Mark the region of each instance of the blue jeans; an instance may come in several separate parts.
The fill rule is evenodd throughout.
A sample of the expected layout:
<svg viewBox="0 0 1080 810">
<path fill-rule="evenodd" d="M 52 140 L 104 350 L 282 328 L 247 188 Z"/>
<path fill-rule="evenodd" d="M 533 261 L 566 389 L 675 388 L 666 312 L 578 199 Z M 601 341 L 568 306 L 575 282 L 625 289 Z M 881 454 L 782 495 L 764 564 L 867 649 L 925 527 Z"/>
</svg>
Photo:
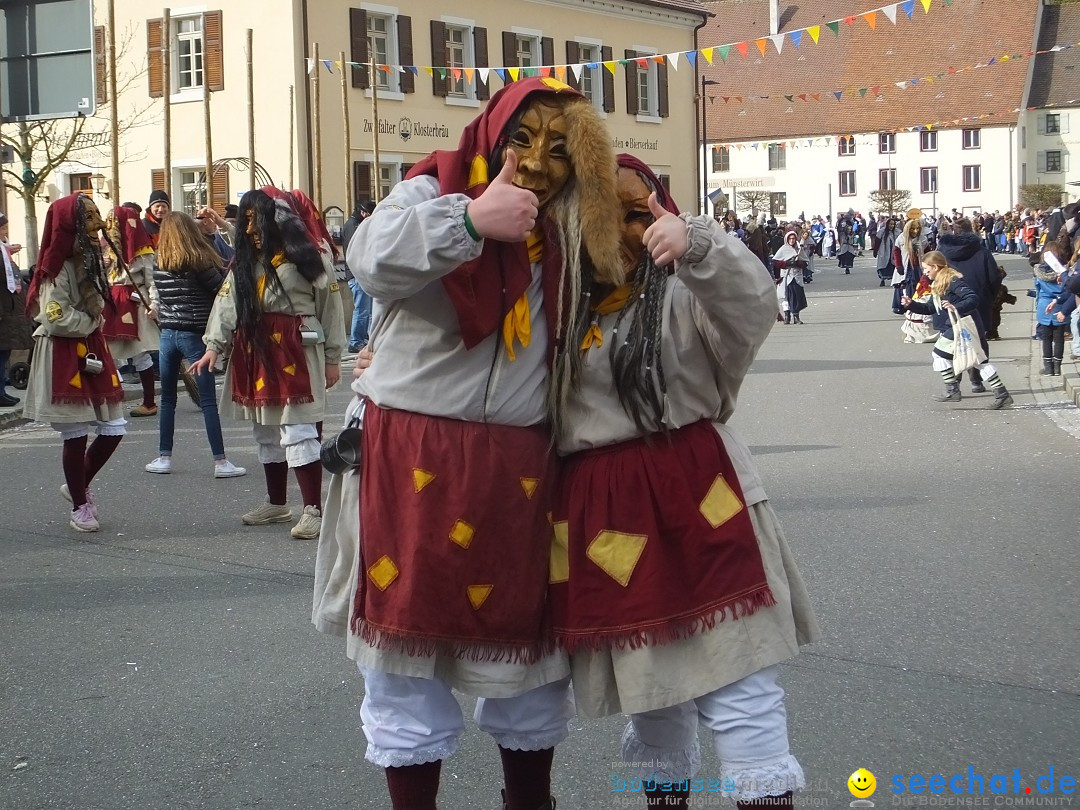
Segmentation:
<svg viewBox="0 0 1080 810">
<path fill-rule="evenodd" d="M 159 414 L 159 455 L 165 457 L 172 456 L 177 396 L 177 387 L 181 357 L 194 364 L 205 353 L 205 345 L 198 333 L 165 328 L 161 330 L 159 355 L 160 368 L 161 400 Z M 207 371 L 195 376 L 200 396 L 200 406 L 203 414 L 206 432 L 215 461 L 226 458 L 216 399 L 216 392 L 213 371 Z"/>
<path fill-rule="evenodd" d="M 350 278 L 348 283 L 353 296 L 354 309 L 349 340 L 349 346 L 362 346 L 368 342 L 372 300 L 370 296 L 364 292 L 355 278 Z"/>
</svg>

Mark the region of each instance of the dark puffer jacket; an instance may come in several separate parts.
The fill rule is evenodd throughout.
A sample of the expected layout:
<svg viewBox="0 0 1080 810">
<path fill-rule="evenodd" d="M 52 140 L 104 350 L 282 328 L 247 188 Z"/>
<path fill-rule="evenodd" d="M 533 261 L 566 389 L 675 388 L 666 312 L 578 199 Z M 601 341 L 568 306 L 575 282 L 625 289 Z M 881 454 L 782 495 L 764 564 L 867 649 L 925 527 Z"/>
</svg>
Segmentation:
<svg viewBox="0 0 1080 810">
<path fill-rule="evenodd" d="M 216 295 L 224 280 L 222 272 L 215 268 L 211 267 L 201 270 L 191 270 L 173 273 L 155 267 L 154 280 L 159 298 L 158 311 L 158 324 L 163 329 L 203 333 L 207 324 Z"/>
<path fill-rule="evenodd" d="M 1001 283 L 1001 275 L 996 261 L 986 248 L 984 240 L 976 234 L 972 233 L 951 234 L 947 233 L 940 237 L 938 248 L 947 258 L 951 266 L 961 273 L 965 281 L 978 298 L 978 311 L 981 322 L 980 326 L 992 323 L 993 304 Z M 983 346 L 984 350 L 988 349 L 984 339 Z"/>
</svg>

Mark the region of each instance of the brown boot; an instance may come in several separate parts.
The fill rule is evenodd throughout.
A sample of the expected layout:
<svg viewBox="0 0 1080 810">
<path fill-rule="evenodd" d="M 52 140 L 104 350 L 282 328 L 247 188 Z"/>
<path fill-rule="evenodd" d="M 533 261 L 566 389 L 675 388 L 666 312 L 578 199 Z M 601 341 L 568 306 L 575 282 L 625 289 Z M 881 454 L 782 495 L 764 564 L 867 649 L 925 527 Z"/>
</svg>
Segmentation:
<svg viewBox="0 0 1080 810">
<path fill-rule="evenodd" d="M 787 791 L 785 793 L 773 796 L 768 796 L 744 802 L 737 802 L 738 810 L 760 810 L 763 808 L 775 808 L 778 810 L 793 810 L 793 791 Z"/>
</svg>

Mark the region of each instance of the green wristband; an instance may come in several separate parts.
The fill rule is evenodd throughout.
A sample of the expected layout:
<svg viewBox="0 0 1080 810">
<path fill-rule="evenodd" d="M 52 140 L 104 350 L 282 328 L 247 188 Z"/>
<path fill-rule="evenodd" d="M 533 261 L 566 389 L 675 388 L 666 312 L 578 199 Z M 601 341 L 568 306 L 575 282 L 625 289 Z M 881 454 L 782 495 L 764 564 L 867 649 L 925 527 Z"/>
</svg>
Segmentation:
<svg viewBox="0 0 1080 810">
<path fill-rule="evenodd" d="M 466 207 L 464 214 L 464 225 L 469 235 L 476 241 L 481 241 L 482 237 L 477 232 L 470 218 Z"/>
</svg>

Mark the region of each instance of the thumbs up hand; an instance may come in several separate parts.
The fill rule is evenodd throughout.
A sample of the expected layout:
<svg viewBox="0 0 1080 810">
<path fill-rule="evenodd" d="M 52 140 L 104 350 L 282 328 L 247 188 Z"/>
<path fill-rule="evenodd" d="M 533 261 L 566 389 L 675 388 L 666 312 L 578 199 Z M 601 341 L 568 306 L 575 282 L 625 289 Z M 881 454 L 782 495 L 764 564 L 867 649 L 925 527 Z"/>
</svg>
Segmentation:
<svg viewBox="0 0 1080 810">
<path fill-rule="evenodd" d="M 656 220 L 643 234 L 643 244 L 649 252 L 657 266 L 663 267 L 681 258 L 689 249 L 689 238 L 687 225 L 677 216 L 664 209 L 658 201 L 655 191 L 650 196 L 648 202 L 650 210 Z"/>
<path fill-rule="evenodd" d="M 468 205 L 467 213 L 475 231 L 482 237 L 507 242 L 525 241 L 534 229 L 538 211 L 538 200 L 534 192 L 513 186 L 513 179 L 517 170 L 518 158 L 514 149 L 506 148 L 505 161 L 501 170 L 479 197 Z"/>
</svg>

